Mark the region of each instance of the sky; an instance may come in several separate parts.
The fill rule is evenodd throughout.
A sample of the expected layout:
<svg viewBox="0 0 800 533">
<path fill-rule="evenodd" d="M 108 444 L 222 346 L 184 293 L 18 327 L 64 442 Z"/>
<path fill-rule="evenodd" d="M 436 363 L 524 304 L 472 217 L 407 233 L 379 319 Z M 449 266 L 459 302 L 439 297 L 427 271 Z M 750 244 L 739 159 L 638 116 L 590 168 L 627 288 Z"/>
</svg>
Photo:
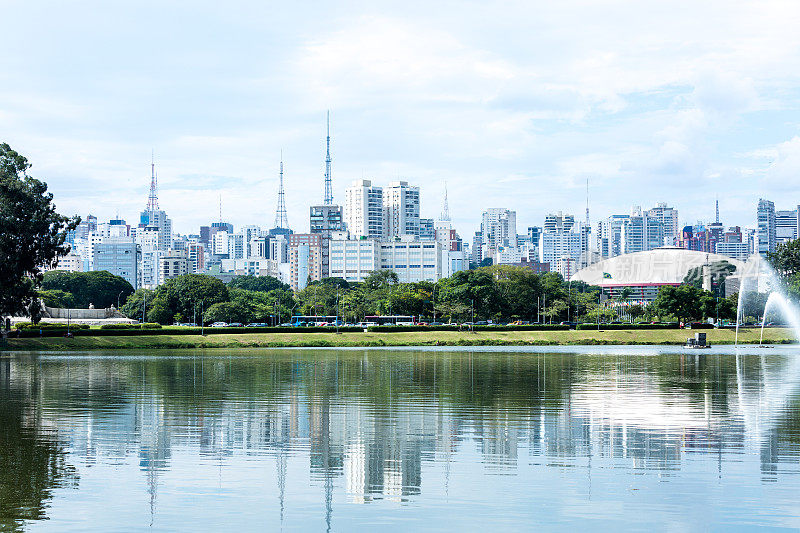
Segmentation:
<svg viewBox="0 0 800 533">
<path fill-rule="evenodd" d="M 679 209 L 681 224 L 714 220 L 714 199 L 719 198 L 722 223 L 753 227 L 758 198 L 772 199 L 778 209 L 793 209 L 800 201 L 800 5 L 795 1 L 553 1 L 251 2 L 62 2 L 2 0 L 3 28 L 0 41 L 0 138 L 32 162 L 31 175 L 46 181 L 62 214 L 94 214 L 102 221 L 118 215 L 135 224 L 148 196 L 151 154 L 155 154 L 160 203 L 179 233 L 197 233 L 198 227 L 219 220 L 220 198 L 225 222 L 274 226 L 279 164 L 283 153 L 288 220 L 296 232 L 308 229 L 308 205 L 321 202 L 324 194 L 325 114 L 330 109 L 334 201 L 343 202 L 345 188 L 355 179 L 368 178 L 379 186 L 400 179 L 421 187 L 422 217 L 438 217 L 446 186 L 453 222 L 466 239 L 479 227 L 481 211 L 492 206 L 516 210 L 519 234 L 558 210 L 584 218 L 587 178 L 592 221 L 664 202 Z"/>
</svg>

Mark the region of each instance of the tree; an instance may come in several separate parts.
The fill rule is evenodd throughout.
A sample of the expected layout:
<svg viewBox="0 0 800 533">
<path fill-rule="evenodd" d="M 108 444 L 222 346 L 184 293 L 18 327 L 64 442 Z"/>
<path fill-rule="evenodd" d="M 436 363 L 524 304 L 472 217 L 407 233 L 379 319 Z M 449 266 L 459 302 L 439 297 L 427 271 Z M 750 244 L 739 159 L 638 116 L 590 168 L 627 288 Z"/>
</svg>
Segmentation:
<svg viewBox="0 0 800 533">
<path fill-rule="evenodd" d="M 245 307 L 238 303 L 230 302 L 220 302 L 214 304 L 205 311 L 203 317 L 204 323 L 225 322 L 229 323 L 236 322 L 244 323 L 248 322 L 248 311 Z"/>
<path fill-rule="evenodd" d="M 679 321 L 697 319 L 701 319 L 707 315 L 708 306 L 707 299 L 714 299 L 711 293 L 698 288 L 692 285 L 681 285 L 677 287 L 671 286 L 662 286 L 653 304 L 660 314 L 675 316 Z"/>
<path fill-rule="evenodd" d="M 236 276 L 229 282 L 228 287 L 232 289 L 244 289 L 249 291 L 268 292 L 277 289 L 289 290 L 290 287 L 276 278 L 269 276 L 256 276 L 249 275 L 245 276 Z"/>
<path fill-rule="evenodd" d="M 98 308 L 106 308 L 117 305 L 125 301 L 134 291 L 130 283 L 122 277 L 114 275 L 106 271 L 75 272 L 51 271 L 44 274 L 42 284 L 44 290 L 58 290 L 72 295 L 72 305 L 85 309 L 91 304 Z"/>
<path fill-rule="evenodd" d="M 46 306 L 54 308 L 75 308 L 74 298 L 72 294 L 62 290 L 54 289 L 52 290 L 38 290 L 38 296 Z"/>
<path fill-rule="evenodd" d="M 202 306 L 206 310 L 216 303 L 228 302 L 230 298 L 228 289 L 222 281 L 211 276 L 194 274 L 188 274 L 169 279 L 155 290 L 152 304 L 147 304 L 153 308 L 153 315 L 148 310 L 148 319 L 163 324 L 168 324 L 172 322 L 176 314 L 180 313 L 184 317 L 195 316 L 195 310 L 199 314 Z"/>
<path fill-rule="evenodd" d="M 21 313 L 28 309 L 37 297 L 36 289 L 41 281 L 43 266 L 50 268 L 55 267 L 59 257 L 67 254 L 70 248 L 65 242 L 68 232 L 76 228 L 80 220 L 77 216 L 70 219 L 57 213 L 52 194 L 47 192 L 47 184 L 26 174 L 30 165 L 25 157 L 12 150 L 8 144 L 2 143 L 0 147 L 0 316 Z"/>
<path fill-rule="evenodd" d="M 143 322 L 147 322 L 146 318 L 142 316 L 146 306 L 148 313 L 154 302 L 154 291 L 149 289 L 137 289 L 133 294 L 128 297 L 124 305 L 121 306 L 120 312 L 129 318 Z"/>
</svg>

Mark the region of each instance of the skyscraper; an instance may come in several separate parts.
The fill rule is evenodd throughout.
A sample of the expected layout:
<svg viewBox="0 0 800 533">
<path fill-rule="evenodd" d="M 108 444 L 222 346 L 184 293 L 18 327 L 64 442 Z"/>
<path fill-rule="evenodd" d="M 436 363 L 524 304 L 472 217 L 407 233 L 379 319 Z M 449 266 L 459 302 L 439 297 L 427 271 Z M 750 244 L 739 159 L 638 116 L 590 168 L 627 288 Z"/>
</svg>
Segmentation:
<svg viewBox="0 0 800 533">
<path fill-rule="evenodd" d="M 347 229 L 350 233 L 351 237 L 357 239 L 362 237 L 380 239 L 383 235 L 383 221 L 384 217 L 383 200 L 383 189 L 372 185 L 372 181 L 363 179 L 354 181 L 351 186 L 346 189 L 345 204 L 345 221 Z"/>
<path fill-rule="evenodd" d="M 420 224 L 420 204 L 419 187 L 411 186 L 405 181 L 393 181 L 383 191 L 383 201 L 384 219 L 383 226 L 384 236 L 389 239 L 406 235 L 419 236 Z"/>
<path fill-rule="evenodd" d="M 758 227 L 757 244 L 757 253 L 761 255 L 765 255 L 775 250 L 776 242 L 776 216 L 774 203 L 768 200 L 760 199 L 758 203 L 757 212 L 757 223 Z"/>
<path fill-rule="evenodd" d="M 483 257 L 493 257 L 499 247 L 508 247 L 515 248 L 517 244 L 516 219 L 516 212 L 505 208 L 489 208 L 483 213 L 481 226 Z"/>
</svg>

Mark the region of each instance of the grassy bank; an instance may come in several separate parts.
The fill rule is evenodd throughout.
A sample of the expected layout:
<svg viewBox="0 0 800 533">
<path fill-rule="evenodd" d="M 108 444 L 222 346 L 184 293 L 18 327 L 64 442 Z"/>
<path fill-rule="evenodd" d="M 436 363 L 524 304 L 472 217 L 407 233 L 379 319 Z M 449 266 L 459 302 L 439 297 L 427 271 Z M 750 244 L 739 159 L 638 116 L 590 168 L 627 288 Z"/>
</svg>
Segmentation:
<svg viewBox="0 0 800 533">
<path fill-rule="evenodd" d="M 589 345 L 596 344 L 619 345 L 670 345 L 683 344 L 687 337 L 694 335 L 691 330 L 618 330 L 600 331 L 579 331 L 513 331 L 479 332 L 423 331 L 380 333 L 346 332 L 338 335 L 332 332 L 316 333 L 245 333 L 212 335 L 203 337 L 182 335 L 78 337 L 70 339 L 62 337 L 7 339 L 6 350 L 58 350 L 123 349 L 264 347 L 344 347 L 451 345 L 455 346 L 486 345 Z M 789 329 L 772 328 L 765 330 L 764 343 L 795 343 L 794 335 Z M 704 330 L 710 344 L 734 344 L 734 332 L 730 330 Z M 739 341 L 743 343 L 759 343 L 760 329 L 740 329 Z"/>
</svg>

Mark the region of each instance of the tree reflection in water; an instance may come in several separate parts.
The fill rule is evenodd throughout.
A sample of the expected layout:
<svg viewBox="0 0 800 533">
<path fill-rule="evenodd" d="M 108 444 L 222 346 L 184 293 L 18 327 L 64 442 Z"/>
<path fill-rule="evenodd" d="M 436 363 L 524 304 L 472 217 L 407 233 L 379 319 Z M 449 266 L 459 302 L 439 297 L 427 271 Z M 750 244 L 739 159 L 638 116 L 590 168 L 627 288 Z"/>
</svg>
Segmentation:
<svg viewBox="0 0 800 533">
<path fill-rule="evenodd" d="M 58 440 L 56 432 L 47 430 L 41 426 L 40 409 L 38 402 L 39 387 L 35 375 L 33 380 L 20 381 L 12 378 L 9 358 L 4 357 L 0 359 L 0 531 L 22 530 L 26 520 L 44 520 L 47 506 L 53 495 L 54 489 L 66 486 L 78 486 L 78 477 L 74 468 L 67 463 L 64 447 Z"/>
</svg>

